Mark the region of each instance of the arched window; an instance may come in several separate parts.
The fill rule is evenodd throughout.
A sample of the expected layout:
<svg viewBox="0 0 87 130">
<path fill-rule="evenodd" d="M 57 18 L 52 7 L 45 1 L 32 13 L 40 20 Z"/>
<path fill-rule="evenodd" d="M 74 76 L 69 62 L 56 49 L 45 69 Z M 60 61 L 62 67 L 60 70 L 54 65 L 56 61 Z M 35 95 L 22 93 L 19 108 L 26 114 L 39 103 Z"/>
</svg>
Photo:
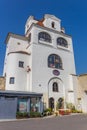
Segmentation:
<svg viewBox="0 0 87 130">
<path fill-rule="evenodd" d="M 68 44 L 66 40 L 64 38 L 60 37 L 58 38 L 57 39 L 57 45 L 68 48 Z"/>
<path fill-rule="evenodd" d="M 48 61 L 48 67 L 53 68 L 62 69 L 62 61 L 60 57 L 61 56 L 59 56 L 55 54 L 51 54 L 50 56 L 49 54 Z"/>
<path fill-rule="evenodd" d="M 38 39 L 42 41 L 49 42 L 51 43 L 51 36 L 46 32 L 40 32 L 38 36 Z"/>
<path fill-rule="evenodd" d="M 59 83 L 55 82 L 53 84 L 53 92 L 58 92 L 59 91 L 58 88 L 58 84 Z"/>
</svg>

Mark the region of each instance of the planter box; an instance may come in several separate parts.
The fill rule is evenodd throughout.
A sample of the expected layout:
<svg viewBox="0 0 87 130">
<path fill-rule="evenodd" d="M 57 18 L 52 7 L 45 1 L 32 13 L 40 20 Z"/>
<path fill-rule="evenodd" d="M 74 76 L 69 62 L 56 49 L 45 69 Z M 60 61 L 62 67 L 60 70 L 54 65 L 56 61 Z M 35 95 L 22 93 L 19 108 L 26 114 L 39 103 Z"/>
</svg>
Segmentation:
<svg viewBox="0 0 87 130">
<path fill-rule="evenodd" d="M 71 110 L 69 109 L 59 109 L 59 114 L 62 115 L 67 115 L 71 114 Z"/>
</svg>

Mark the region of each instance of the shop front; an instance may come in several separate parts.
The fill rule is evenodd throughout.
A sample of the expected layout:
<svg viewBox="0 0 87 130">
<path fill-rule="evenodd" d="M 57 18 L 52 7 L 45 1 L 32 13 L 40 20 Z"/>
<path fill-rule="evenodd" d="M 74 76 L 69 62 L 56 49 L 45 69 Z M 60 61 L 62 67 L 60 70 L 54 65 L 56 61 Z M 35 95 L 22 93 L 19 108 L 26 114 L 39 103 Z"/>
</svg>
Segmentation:
<svg viewBox="0 0 87 130">
<path fill-rule="evenodd" d="M 6 91 L 0 91 L 0 119 L 9 119 L 10 117 L 10 119 L 14 118 L 12 119 L 16 118 L 16 113 L 19 112 L 23 112 L 21 113 L 28 112 L 32 112 L 30 111 L 34 112 L 38 112 L 42 113 L 43 111 L 43 105 L 42 98 L 42 94 L 38 93 L 34 93 L 22 92 Z"/>
</svg>

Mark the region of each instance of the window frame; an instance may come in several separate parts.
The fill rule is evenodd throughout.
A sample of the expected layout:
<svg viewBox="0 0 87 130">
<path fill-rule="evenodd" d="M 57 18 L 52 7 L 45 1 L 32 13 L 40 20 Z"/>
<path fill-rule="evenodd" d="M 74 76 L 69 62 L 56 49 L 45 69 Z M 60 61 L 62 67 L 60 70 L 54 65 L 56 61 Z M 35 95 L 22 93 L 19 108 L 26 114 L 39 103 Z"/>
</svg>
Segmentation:
<svg viewBox="0 0 87 130">
<path fill-rule="evenodd" d="M 68 48 L 68 43 L 66 39 L 62 37 L 58 37 L 57 40 L 57 46 L 64 47 L 64 48 Z M 59 41 L 58 42 L 58 40 L 59 40 Z"/>
<path fill-rule="evenodd" d="M 52 22 L 51 24 L 52 28 L 55 28 L 55 22 Z"/>
<path fill-rule="evenodd" d="M 15 77 L 10 77 L 9 82 L 9 84 L 14 84 L 15 82 Z"/>
<path fill-rule="evenodd" d="M 52 91 L 55 92 L 59 92 L 58 82 L 57 84 L 57 82 L 53 82 L 52 87 Z M 56 85 L 56 86 L 55 87 L 55 85 Z"/>
<path fill-rule="evenodd" d="M 41 41 L 48 43 L 46 42 L 51 43 L 52 43 L 52 39 L 49 33 L 45 32 L 39 32 L 38 36 L 38 40 Z"/>
<path fill-rule="evenodd" d="M 19 66 L 20 68 L 24 68 L 24 61 L 19 61 L 18 67 Z"/>
<path fill-rule="evenodd" d="M 31 33 L 29 33 L 28 40 L 30 44 L 31 41 Z"/>
<path fill-rule="evenodd" d="M 60 56 L 56 54 L 50 54 L 48 57 L 48 67 L 50 68 L 63 69 L 63 66 L 62 61 Z"/>
</svg>

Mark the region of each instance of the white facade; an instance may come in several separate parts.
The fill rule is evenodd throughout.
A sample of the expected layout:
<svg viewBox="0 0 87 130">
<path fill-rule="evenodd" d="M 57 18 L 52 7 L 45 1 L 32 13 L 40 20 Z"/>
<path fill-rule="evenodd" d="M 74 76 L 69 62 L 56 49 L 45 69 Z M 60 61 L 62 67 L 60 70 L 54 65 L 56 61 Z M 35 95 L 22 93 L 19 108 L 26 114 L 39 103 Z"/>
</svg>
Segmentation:
<svg viewBox="0 0 87 130">
<path fill-rule="evenodd" d="M 7 76 L 6 77 L 6 90 L 9 90 L 35 92 L 43 93 L 43 100 L 47 108 L 48 106 L 49 108 L 49 99 L 52 98 L 54 99 L 54 109 L 56 109 L 56 104 L 59 98 L 64 98 L 65 102 L 69 102 L 75 104 L 76 100 L 75 91 L 76 81 L 75 83 L 72 76 L 76 74 L 75 69 L 74 57 L 72 41 L 72 37 L 68 35 L 65 34 L 65 30 L 61 29 L 61 20 L 52 15 L 48 15 L 46 14 L 43 19 L 39 21 L 35 20 L 33 16 L 30 16 L 27 21 L 25 27 L 25 36 L 21 36 L 14 34 L 8 34 L 6 41 L 7 45 L 5 61 L 4 67 L 4 71 L 3 75 Z M 55 86 L 59 89 L 57 90 L 53 90 L 53 85 L 55 82 Z M 18 62 L 22 62 L 22 66 L 20 67 Z M 59 41 L 56 39 L 60 38 Z"/>
</svg>

